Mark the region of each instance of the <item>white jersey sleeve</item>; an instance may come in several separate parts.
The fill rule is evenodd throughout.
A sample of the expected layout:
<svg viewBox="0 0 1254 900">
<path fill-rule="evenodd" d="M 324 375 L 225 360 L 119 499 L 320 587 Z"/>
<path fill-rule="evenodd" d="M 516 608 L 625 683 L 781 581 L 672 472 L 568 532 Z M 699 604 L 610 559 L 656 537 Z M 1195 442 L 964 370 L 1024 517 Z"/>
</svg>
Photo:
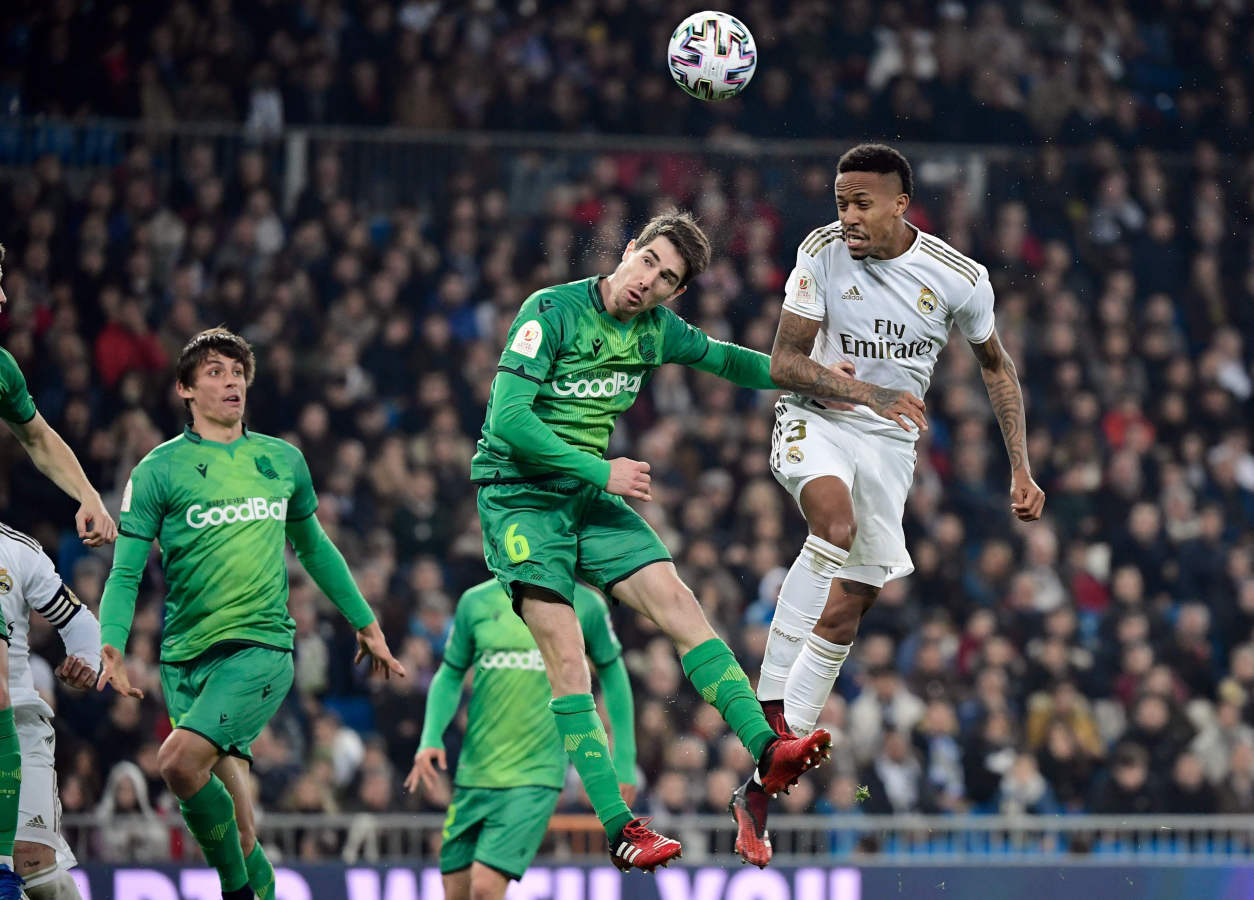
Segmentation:
<svg viewBox="0 0 1254 900">
<path fill-rule="evenodd" d="M 982 343 L 988 340 L 993 333 L 995 324 L 994 311 L 994 295 L 986 268 L 980 264 L 978 278 L 969 296 L 959 304 L 952 308 L 951 313 L 954 321 L 965 338 L 971 343 Z"/>
<path fill-rule="evenodd" d="M 796 263 L 785 285 L 784 310 L 814 321 L 823 321 L 826 316 L 827 254 L 825 250 L 834 242 L 840 240 L 842 234 L 840 222 L 833 222 L 810 233 L 798 247 Z"/>
</svg>

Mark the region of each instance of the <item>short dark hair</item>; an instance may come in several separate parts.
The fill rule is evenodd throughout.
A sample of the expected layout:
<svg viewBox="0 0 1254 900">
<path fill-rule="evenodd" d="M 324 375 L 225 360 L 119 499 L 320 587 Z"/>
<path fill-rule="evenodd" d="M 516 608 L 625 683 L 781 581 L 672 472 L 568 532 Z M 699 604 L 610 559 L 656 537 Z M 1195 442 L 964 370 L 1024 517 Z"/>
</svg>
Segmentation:
<svg viewBox="0 0 1254 900">
<path fill-rule="evenodd" d="M 845 152 L 838 161 L 837 173 L 854 172 L 869 172 L 883 174 L 896 173 L 900 178 L 903 193 L 912 198 L 913 194 L 913 177 L 911 165 L 901 153 L 888 145 L 875 143 L 862 143 Z"/>
<path fill-rule="evenodd" d="M 216 352 L 227 358 L 241 362 L 244 368 L 246 385 L 252 385 L 256 368 L 255 355 L 250 345 L 245 339 L 222 326 L 203 330 L 191 338 L 181 351 L 176 366 L 176 378 L 178 384 L 189 387 L 194 385 L 198 368 L 211 353 Z M 185 401 L 185 405 L 190 416 L 190 401 Z"/>
<path fill-rule="evenodd" d="M 711 256 L 711 246 L 708 238 L 691 213 L 672 208 L 656 216 L 649 221 L 636 239 L 637 248 L 643 247 L 658 237 L 666 237 L 677 249 L 684 261 L 686 270 L 679 282 L 680 288 L 704 272 L 709 264 Z"/>
</svg>

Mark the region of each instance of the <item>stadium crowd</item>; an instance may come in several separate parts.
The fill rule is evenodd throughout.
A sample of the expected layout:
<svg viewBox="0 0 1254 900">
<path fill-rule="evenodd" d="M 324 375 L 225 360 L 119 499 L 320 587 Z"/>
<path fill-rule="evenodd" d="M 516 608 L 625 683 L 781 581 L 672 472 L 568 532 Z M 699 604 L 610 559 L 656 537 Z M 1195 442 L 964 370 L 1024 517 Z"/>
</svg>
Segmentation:
<svg viewBox="0 0 1254 900">
<path fill-rule="evenodd" d="M 106 4 L 10 3 L 0 17 L 7 38 L 0 80 L 0 108 L 12 113 L 245 123 L 258 135 L 275 135 L 286 125 L 337 125 L 684 134 L 740 133 L 802 137 L 875 133 L 928 141 L 998 142 L 1041 139 L 1081 145 L 1100 133 L 1127 147 L 1190 148 L 1198 139 L 1251 141 L 1251 13 L 1243 3 L 1170 0 L 1086 4 L 1067 0 L 841 2 L 745 2 L 736 11 L 753 32 L 764 66 L 743 102 L 696 105 L 670 87 L 664 52 L 670 32 L 693 8 L 676 0 L 591 0 L 449 3 L 436 0 L 270 0 L 266 2 L 130 0 Z"/>
<path fill-rule="evenodd" d="M 812 776 L 782 802 L 791 811 L 1254 812 L 1254 160 L 1220 152 L 1240 146 L 1207 109 L 1217 91 L 1235 91 L 1250 31 L 1225 27 L 1223 4 L 1189 33 L 1157 34 L 1127 12 L 1052 30 L 1090 54 L 1073 149 L 1053 144 L 991 167 L 985 195 L 925 182 L 910 219 L 988 266 L 998 295 L 998 327 L 1026 388 L 1031 459 L 1047 495 L 1046 520 L 1015 526 L 1001 441 L 970 351 L 958 340 L 942 356 L 905 526 L 917 571 L 884 588 L 821 719 L 838 736 L 837 764 Z M 687 156 L 611 152 L 562 167 L 535 155 L 472 155 L 417 202 L 368 203 L 345 187 L 343 147 L 313 148 L 308 181 L 289 204 L 272 155 L 241 145 L 181 144 L 172 169 L 137 140 L 110 171 L 74 171 L 47 153 L 3 188 L 4 343 L 28 375 L 37 406 L 73 447 L 114 510 L 131 465 L 183 425 L 171 384 L 173 356 L 199 328 L 222 322 L 253 341 L 260 373 L 249 399 L 249 426 L 296 442 L 320 491 L 319 518 L 349 561 L 412 677 L 367 684 L 351 666 L 354 636 L 294 565 L 291 610 L 296 622 L 296 688 L 255 747 L 255 773 L 262 810 L 313 811 L 439 809 L 447 797 L 403 797 L 399 785 L 417 743 L 426 692 L 460 591 L 485 577 L 469 462 L 505 329 L 533 288 L 611 270 L 622 247 L 652 211 L 675 201 L 701 214 L 717 261 L 680 301 L 679 311 L 712 334 L 769 351 L 795 245 L 812 228 L 834 219 L 830 164 L 724 165 Z M 144 4 L 112 5 L 112 29 L 86 35 L 71 2 L 31 14 L 25 47 L 105 41 L 120 72 L 119 91 L 77 98 L 67 78 L 35 83 L 11 78 L 23 110 L 148 115 L 163 90 L 170 114 L 254 121 L 259 85 L 281 83 L 282 121 L 356 121 L 363 104 L 294 99 L 292 86 L 321 80 L 359 88 L 372 59 L 391 74 L 413 70 L 369 124 L 563 128 L 563 120 L 511 123 L 508 98 L 469 97 L 485 79 L 442 81 L 463 46 L 498 46 L 528 60 L 557 103 L 615 51 L 613 17 L 627 4 L 603 4 L 604 42 L 591 44 L 586 72 L 568 59 L 569 18 L 532 19 L 500 35 L 504 13 L 460 18 L 437 4 L 174 4 L 165 18 L 143 15 Z M 714 622 L 753 675 L 776 591 L 804 536 L 800 516 L 766 469 L 774 399 L 678 368 L 661 369 L 619 425 L 612 453 L 647 459 L 655 467 L 654 501 L 643 507 Z M 55 689 L 61 798 L 68 813 L 170 808 L 155 759 L 167 731 L 155 666 L 160 628 L 160 570 L 150 565 L 128 653 L 143 702 Z M 636 692 L 642 809 L 665 816 L 717 811 L 750 764 L 713 710 L 686 686 L 668 642 L 639 620 L 614 611 Z M 11 442 L 0 442 L 4 521 L 36 534 L 83 600 L 97 605 L 109 554 L 88 553 L 67 532 L 73 509 Z M 934 48 L 932 91 L 943 85 L 945 34 L 961 4 L 939 5 L 933 28 L 912 27 L 923 4 L 889 4 L 841 21 L 867 70 L 848 78 L 872 86 L 896 36 Z M 1128 136 L 1127 98 L 1157 70 L 1127 49 L 1186 58 L 1178 72 L 1225 66 L 1206 88 L 1162 89 L 1180 111 L 1193 96 L 1198 131 L 1182 143 L 1176 126 Z M 171 851 L 160 827 L 105 830 L 81 856 L 158 859 Z M 811 110 L 821 73 L 763 71 L 734 129 L 754 121 L 782 74 L 787 103 Z M 1009 30 L 996 5 L 970 9 L 967 26 L 1036 48 L 1046 26 Z M 1007 140 L 1032 133 L 977 123 L 950 136 Z M 907 76 L 891 72 L 868 105 L 883 113 Z M 312 830 L 300 849 L 311 859 L 339 852 Z M 846 119 L 838 133 L 876 134 L 875 119 Z M 56 635 L 32 631 L 32 644 L 57 662 Z M 444 106 L 447 120 L 412 121 L 399 113 Z M 847 105 L 846 75 L 833 65 L 827 87 Z M 909 118 L 895 112 L 884 135 L 907 134 Z M 435 65 L 442 83 L 458 86 L 433 107 Z M 575 786 L 562 809 L 585 809 Z M 938 110 L 985 100 L 937 99 Z M 1037 49 L 1013 55 L 1016 66 L 1036 60 Z M 870 800 L 854 802 L 854 785 L 870 786 Z"/>
</svg>

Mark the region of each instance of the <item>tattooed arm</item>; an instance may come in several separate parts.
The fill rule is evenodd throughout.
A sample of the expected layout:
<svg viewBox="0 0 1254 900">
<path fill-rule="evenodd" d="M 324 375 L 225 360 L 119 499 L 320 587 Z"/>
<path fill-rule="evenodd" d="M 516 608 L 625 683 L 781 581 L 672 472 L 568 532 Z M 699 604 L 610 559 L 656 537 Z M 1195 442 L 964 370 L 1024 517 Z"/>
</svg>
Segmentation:
<svg viewBox="0 0 1254 900">
<path fill-rule="evenodd" d="M 821 323 L 784 310 L 782 313 L 771 355 L 770 376 L 776 386 L 803 394 L 816 399 L 866 405 L 879 415 L 894 421 L 907 431 L 912 430 L 907 420 L 922 430 L 927 428 L 923 402 L 909 392 L 890 389 L 844 376 L 815 362 L 809 357 Z"/>
<path fill-rule="evenodd" d="M 1008 453 L 1012 475 L 1012 511 L 1022 521 L 1032 521 L 1040 518 L 1045 498 L 1044 493 L 1033 480 L 1028 459 L 1025 412 L 1022 395 L 1016 368 L 994 331 L 987 341 L 980 343 L 971 343 Z"/>
</svg>

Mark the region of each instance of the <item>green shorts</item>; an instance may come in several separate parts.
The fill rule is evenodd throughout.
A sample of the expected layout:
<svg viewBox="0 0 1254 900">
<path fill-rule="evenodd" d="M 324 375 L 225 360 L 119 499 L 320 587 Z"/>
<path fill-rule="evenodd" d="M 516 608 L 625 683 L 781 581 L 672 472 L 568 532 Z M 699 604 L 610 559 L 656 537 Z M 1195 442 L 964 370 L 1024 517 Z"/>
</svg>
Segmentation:
<svg viewBox="0 0 1254 900">
<path fill-rule="evenodd" d="M 170 719 L 174 727 L 192 731 L 214 744 L 222 752 L 251 761 L 250 746 L 278 709 L 293 683 L 294 669 L 292 652 L 268 647 L 228 644 L 211 650 L 191 661 L 161 664 L 161 685 Z"/>
<path fill-rule="evenodd" d="M 576 479 L 564 478 L 541 482 L 480 485 L 477 498 L 487 567 L 506 586 L 517 607 L 519 585 L 537 586 L 572 604 L 576 578 L 582 579 L 610 597 L 612 586 L 652 563 L 672 560 L 669 552 L 650 526 L 622 498 Z"/>
<path fill-rule="evenodd" d="M 468 868 L 474 860 L 499 871 L 513 879 L 520 879 L 538 852 L 560 795 L 559 789 L 537 786 L 526 786 L 499 789 L 458 787 L 454 791 L 444 826 L 440 863 L 441 872 L 446 874 Z"/>
</svg>

